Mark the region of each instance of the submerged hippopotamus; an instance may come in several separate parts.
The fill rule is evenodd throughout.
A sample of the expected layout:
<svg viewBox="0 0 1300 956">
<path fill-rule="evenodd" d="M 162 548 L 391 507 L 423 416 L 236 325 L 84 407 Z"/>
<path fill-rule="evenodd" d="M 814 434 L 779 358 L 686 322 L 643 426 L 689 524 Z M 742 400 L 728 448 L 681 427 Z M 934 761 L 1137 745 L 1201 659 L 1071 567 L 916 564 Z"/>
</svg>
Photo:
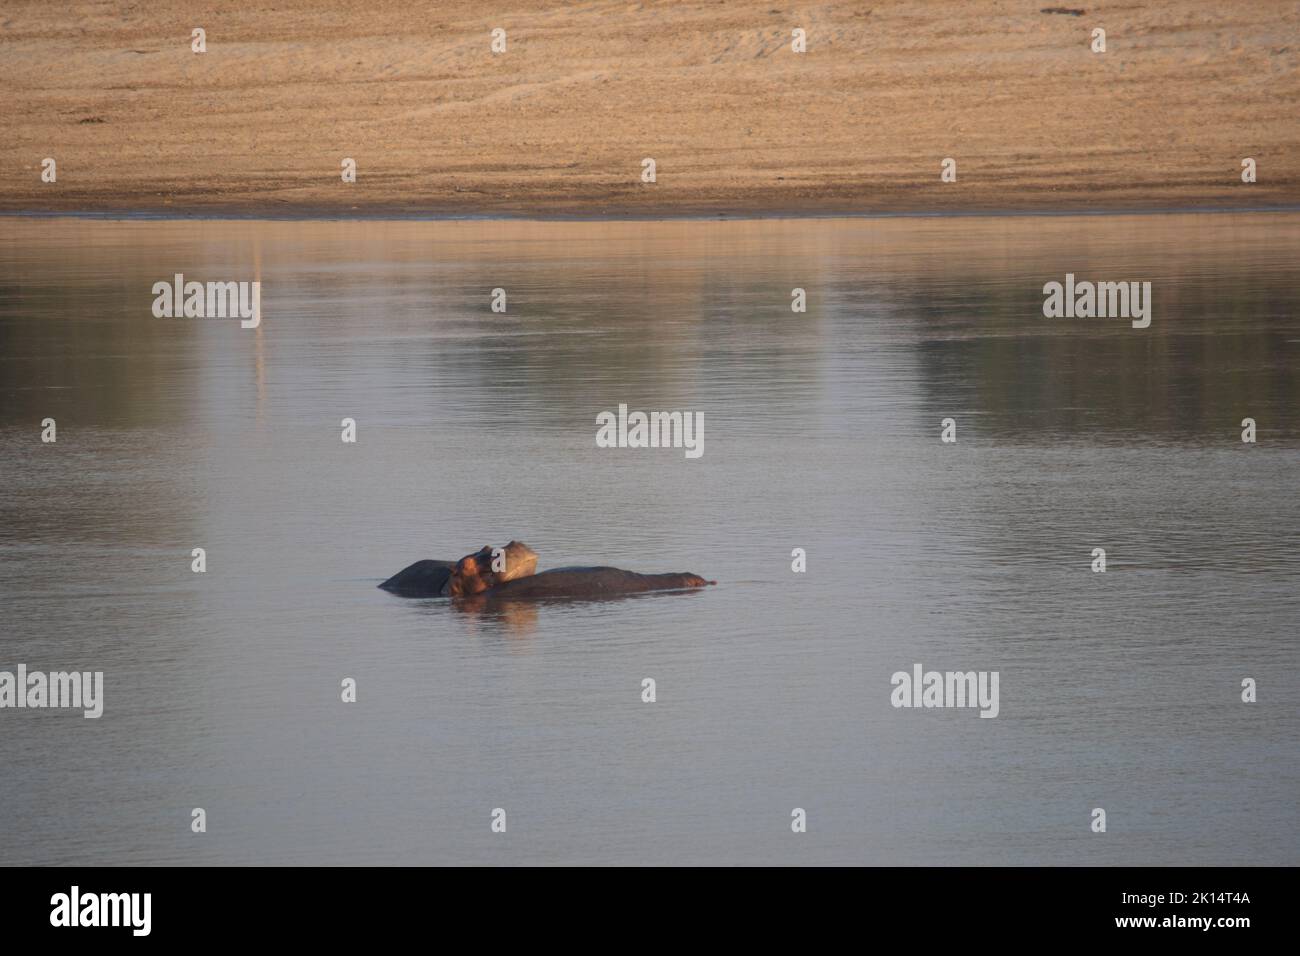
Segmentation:
<svg viewBox="0 0 1300 956">
<path fill-rule="evenodd" d="M 444 597 L 449 595 L 449 585 L 453 571 L 460 562 L 426 559 L 415 562 L 383 582 L 377 587 L 405 597 Z M 521 542 L 511 541 L 506 547 L 496 552 L 488 545 L 469 557 L 480 558 L 489 570 L 495 564 L 498 569 L 489 572 L 502 582 L 534 574 L 538 555 Z"/>
<path fill-rule="evenodd" d="M 692 573 L 643 574 L 610 567 L 565 567 L 528 575 L 510 575 L 494 569 L 489 555 L 481 551 L 462 558 L 451 570 L 446 592 L 453 598 L 498 601 L 530 600 L 556 598 L 595 598 L 663 590 L 694 588 L 717 584 Z"/>
</svg>

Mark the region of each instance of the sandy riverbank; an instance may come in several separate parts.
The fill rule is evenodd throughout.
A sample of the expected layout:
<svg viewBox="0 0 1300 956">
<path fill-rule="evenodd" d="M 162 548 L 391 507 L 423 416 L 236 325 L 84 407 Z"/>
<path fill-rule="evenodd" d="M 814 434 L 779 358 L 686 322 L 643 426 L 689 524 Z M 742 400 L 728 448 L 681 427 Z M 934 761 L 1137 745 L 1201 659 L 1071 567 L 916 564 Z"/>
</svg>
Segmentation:
<svg viewBox="0 0 1300 956">
<path fill-rule="evenodd" d="M 0 210 L 372 214 L 649 215 L 1258 207 L 1300 204 L 1300 10 L 1290 3 L 1174 2 L 1085 4 L 1083 16 L 1041 12 L 1044 0 L 880 3 L 582 3 L 533 7 L 486 0 L 419 5 L 385 0 L 349 4 L 280 0 L 274 6 L 227 4 L 218 13 L 194 3 L 8 3 L 0 13 Z M 1258 183 L 1241 183 L 1243 157 L 1258 161 Z M 41 182 L 42 158 L 57 159 L 57 183 Z M 939 181 L 944 157 L 957 160 L 957 183 Z M 207 53 L 190 52 L 193 27 L 206 29 Z M 640 182 L 644 157 L 657 160 L 657 183 Z M 494 26 L 507 30 L 505 54 L 489 50 Z M 1106 29 L 1106 53 L 1089 50 L 1093 27 Z M 807 53 L 791 51 L 791 30 L 807 30 Z M 357 182 L 340 179 L 343 157 L 357 160 Z"/>
</svg>

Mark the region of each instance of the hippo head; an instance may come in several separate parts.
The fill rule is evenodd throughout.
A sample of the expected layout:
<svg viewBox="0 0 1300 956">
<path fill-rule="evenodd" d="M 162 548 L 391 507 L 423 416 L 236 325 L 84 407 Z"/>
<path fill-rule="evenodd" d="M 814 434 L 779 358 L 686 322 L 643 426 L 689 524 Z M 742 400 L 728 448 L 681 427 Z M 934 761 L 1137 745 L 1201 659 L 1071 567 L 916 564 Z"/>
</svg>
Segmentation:
<svg viewBox="0 0 1300 956">
<path fill-rule="evenodd" d="M 452 569 L 446 592 L 454 598 L 479 594 L 500 583 L 531 575 L 535 572 L 538 555 L 522 542 L 512 540 L 503 549 L 496 549 L 486 546 L 474 553 L 461 558 Z"/>
</svg>

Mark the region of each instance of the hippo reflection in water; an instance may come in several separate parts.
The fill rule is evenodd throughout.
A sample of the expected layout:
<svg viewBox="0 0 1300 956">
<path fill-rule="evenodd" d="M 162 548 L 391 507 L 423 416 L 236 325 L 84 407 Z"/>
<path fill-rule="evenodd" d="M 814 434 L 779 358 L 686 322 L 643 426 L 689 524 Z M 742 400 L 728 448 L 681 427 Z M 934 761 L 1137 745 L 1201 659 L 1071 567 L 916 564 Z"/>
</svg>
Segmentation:
<svg viewBox="0 0 1300 956">
<path fill-rule="evenodd" d="M 458 599 L 474 599 L 475 603 L 487 601 L 523 601 L 556 598 L 565 599 L 598 598 L 663 590 L 698 588 L 717 583 L 690 573 L 644 574 L 608 567 L 567 567 L 536 573 L 537 554 L 521 542 L 512 541 L 503 549 L 495 550 L 488 546 L 455 562 L 425 560 L 415 563 L 383 583 L 380 587 L 404 596 L 448 596 Z"/>
</svg>

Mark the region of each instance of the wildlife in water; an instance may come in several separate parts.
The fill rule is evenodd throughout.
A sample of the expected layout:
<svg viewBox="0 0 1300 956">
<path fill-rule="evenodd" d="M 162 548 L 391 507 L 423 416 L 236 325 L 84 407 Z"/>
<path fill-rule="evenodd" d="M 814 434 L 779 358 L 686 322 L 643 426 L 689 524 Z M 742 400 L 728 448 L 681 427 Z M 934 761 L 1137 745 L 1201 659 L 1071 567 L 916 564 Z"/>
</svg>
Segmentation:
<svg viewBox="0 0 1300 956">
<path fill-rule="evenodd" d="M 453 571 L 459 563 L 470 557 L 481 557 L 490 567 L 493 562 L 494 549 L 488 544 L 473 555 L 457 560 L 424 559 L 411 564 L 380 584 L 380 588 L 405 597 L 450 597 L 449 585 Z M 495 551 L 498 570 L 492 572 L 494 579 L 502 582 L 533 574 L 537 563 L 537 554 L 521 542 L 512 541 L 503 548 Z"/>
<path fill-rule="evenodd" d="M 378 586 L 401 596 L 422 597 L 446 597 L 478 603 L 487 602 L 598 598 L 663 590 L 695 589 L 715 584 L 694 573 L 684 572 L 646 574 L 610 567 L 562 567 L 537 573 L 537 553 L 521 542 L 513 540 L 503 548 L 484 547 L 456 561 L 426 560 L 415 562 Z"/>
</svg>

